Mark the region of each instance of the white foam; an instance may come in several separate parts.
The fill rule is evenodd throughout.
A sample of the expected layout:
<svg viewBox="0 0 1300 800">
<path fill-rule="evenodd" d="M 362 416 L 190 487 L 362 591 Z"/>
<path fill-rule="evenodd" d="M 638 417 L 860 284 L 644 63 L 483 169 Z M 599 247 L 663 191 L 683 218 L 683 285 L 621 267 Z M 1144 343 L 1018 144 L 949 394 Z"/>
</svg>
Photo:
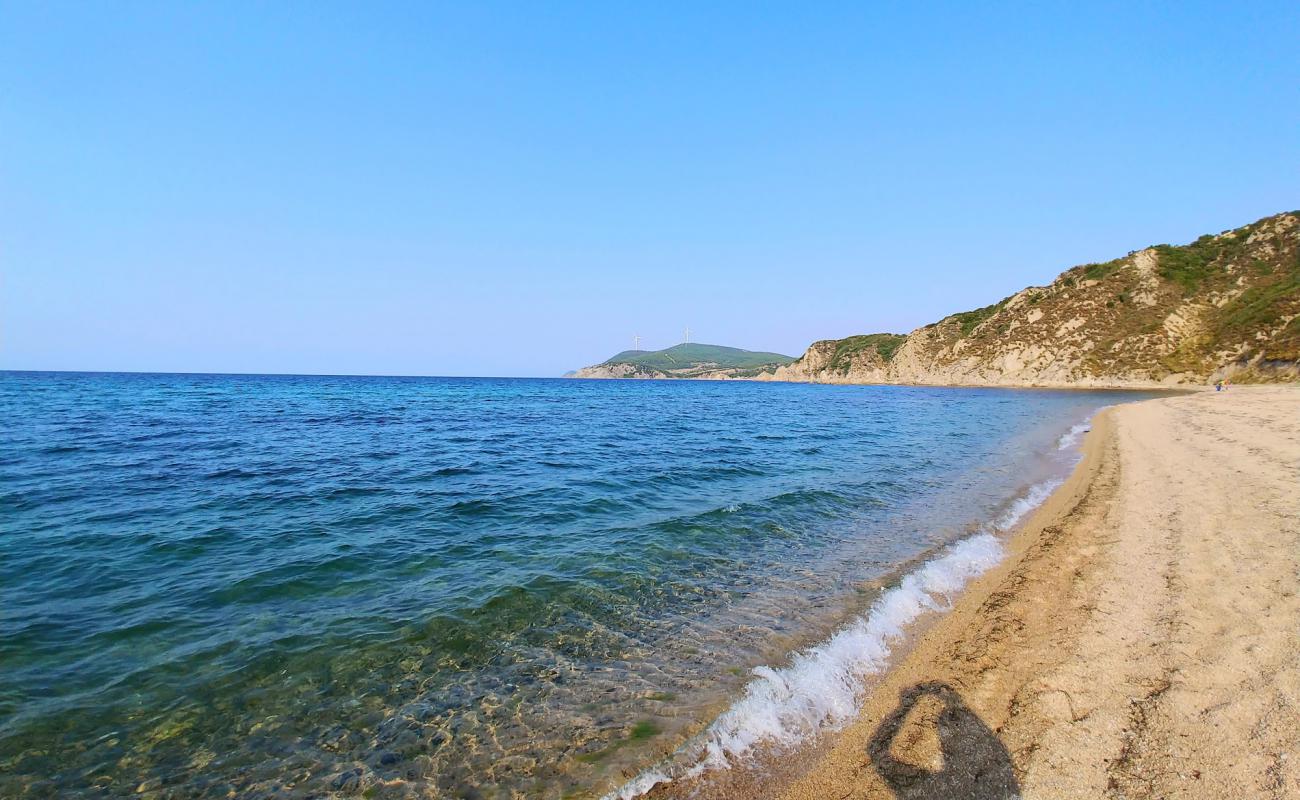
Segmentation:
<svg viewBox="0 0 1300 800">
<path fill-rule="evenodd" d="M 641 773 L 625 784 L 616 792 L 605 796 L 604 800 L 630 800 L 645 794 L 658 785 L 672 782 L 672 777 L 663 768 L 652 768 Z"/>
<path fill-rule="evenodd" d="M 1077 446 L 1083 435 L 1092 429 L 1089 422 L 1083 422 L 1074 425 L 1064 434 L 1058 439 L 1058 450 L 1070 450 Z"/>
<path fill-rule="evenodd" d="M 1062 483 L 1062 479 L 1052 479 L 1032 486 L 1025 494 L 1012 502 L 1008 508 L 996 521 L 996 527 L 1000 532 L 1009 530 L 1019 523 L 1026 515 L 1044 502 Z"/>
<path fill-rule="evenodd" d="M 692 777 L 712 769 L 724 769 L 750 758 L 759 745 L 791 746 L 807 740 L 818 733 L 839 728 L 857 716 L 864 698 L 864 679 L 887 668 L 892 648 L 903 638 L 906 628 L 927 612 L 945 612 L 967 583 L 999 562 L 1004 552 L 1002 540 L 995 534 L 1014 527 L 1062 482 L 1056 480 L 1037 484 L 1012 503 L 993 525 L 993 531 L 986 530 L 954 544 L 903 578 L 898 586 L 886 591 L 864 616 L 858 617 L 821 644 L 796 653 L 788 666 L 777 668 L 763 666 L 753 669 L 754 679 L 745 687 L 742 697 L 716 719 L 701 735 L 682 747 L 676 766 L 666 763 L 642 773 L 608 796 L 604 800 L 630 800 L 679 775 Z"/>
</svg>

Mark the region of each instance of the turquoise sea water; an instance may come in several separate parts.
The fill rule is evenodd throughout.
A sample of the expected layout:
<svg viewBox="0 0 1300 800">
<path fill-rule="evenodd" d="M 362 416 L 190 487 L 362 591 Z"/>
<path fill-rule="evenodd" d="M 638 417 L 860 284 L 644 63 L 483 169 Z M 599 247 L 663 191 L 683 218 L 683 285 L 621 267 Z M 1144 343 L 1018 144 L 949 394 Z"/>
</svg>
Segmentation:
<svg viewBox="0 0 1300 800">
<path fill-rule="evenodd" d="M 1059 437 L 1102 405 L 1133 397 L 1111 393 L 848 387 L 748 383 L 30 373 L 0 373 L 0 625 L 0 796 L 117 796 L 141 792 L 166 797 L 300 797 L 355 793 L 384 797 L 559 797 L 606 791 L 698 732 L 740 695 L 752 670 L 824 638 L 874 598 L 880 580 L 994 519 L 1033 486 L 1070 466 Z"/>
</svg>

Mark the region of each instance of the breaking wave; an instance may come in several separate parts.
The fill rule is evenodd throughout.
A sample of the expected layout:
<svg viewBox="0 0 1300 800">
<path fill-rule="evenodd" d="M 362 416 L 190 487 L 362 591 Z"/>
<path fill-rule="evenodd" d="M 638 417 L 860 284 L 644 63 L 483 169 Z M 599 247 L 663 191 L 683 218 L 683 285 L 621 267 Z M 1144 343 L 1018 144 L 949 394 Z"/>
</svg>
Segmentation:
<svg viewBox="0 0 1300 800">
<path fill-rule="evenodd" d="M 824 642 L 795 654 L 788 666 L 777 668 L 762 666 L 753 669 L 754 679 L 745 687 L 742 697 L 678 752 L 678 759 L 642 772 L 604 800 L 630 800 L 663 783 L 744 762 L 761 745 L 788 747 L 807 741 L 820 732 L 834 730 L 855 719 L 865 696 L 864 680 L 887 669 L 893 647 L 905 636 L 907 628 L 926 612 L 945 613 L 965 585 L 997 564 L 1005 552 L 1000 534 L 1010 530 L 1052 493 L 1063 481 L 1053 480 L 1037 484 L 1011 503 L 988 529 L 951 545 L 902 579 L 899 585 L 884 592 L 866 614 L 855 619 Z"/>
<path fill-rule="evenodd" d="M 1079 443 L 1083 435 L 1092 429 L 1090 422 L 1083 422 L 1074 425 L 1058 439 L 1058 450 L 1065 451 L 1075 448 Z"/>
</svg>

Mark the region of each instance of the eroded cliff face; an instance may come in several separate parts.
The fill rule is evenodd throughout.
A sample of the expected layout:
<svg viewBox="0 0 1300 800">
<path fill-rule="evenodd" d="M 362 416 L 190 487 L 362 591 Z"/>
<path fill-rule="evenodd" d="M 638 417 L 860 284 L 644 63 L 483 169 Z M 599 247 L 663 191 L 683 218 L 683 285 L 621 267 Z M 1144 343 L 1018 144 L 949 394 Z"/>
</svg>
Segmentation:
<svg viewBox="0 0 1300 800">
<path fill-rule="evenodd" d="M 655 378 L 660 376 L 650 374 L 640 375 L 636 366 L 628 364 L 602 364 L 582 368 L 574 371 L 569 377 L 591 379 L 648 378 Z"/>
<path fill-rule="evenodd" d="M 893 383 L 889 362 L 873 347 L 859 350 L 846 355 L 842 353 L 841 340 L 821 340 L 810 345 L 806 352 L 792 364 L 778 368 L 771 374 L 759 376 L 755 380 L 836 383 Z"/>
<path fill-rule="evenodd" d="M 1223 378 L 1241 381 L 1283 381 L 1300 379 L 1300 214 L 1287 212 L 1177 248 L 1160 244 L 1110 262 L 1073 267 L 1047 286 L 1027 288 L 991 306 L 951 316 L 898 338 L 886 334 L 816 342 L 796 361 L 755 379 L 836 383 L 885 383 L 994 386 L 1143 387 L 1201 384 Z"/>
<path fill-rule="evenodd" d="M 675 379 L 698 380 L 720 380 L 743 379 L 739 377 L 742 373 L 749 374 L 754 370 L 745 371 L 734 368 L 710 368 L 706 365 L 697 365 L 693 368 L 674 371 L 659 370 L 636 365 L 615 363 L 590 366 L 574 371 L 569 377 L 589 379 Z"/>
</svg>

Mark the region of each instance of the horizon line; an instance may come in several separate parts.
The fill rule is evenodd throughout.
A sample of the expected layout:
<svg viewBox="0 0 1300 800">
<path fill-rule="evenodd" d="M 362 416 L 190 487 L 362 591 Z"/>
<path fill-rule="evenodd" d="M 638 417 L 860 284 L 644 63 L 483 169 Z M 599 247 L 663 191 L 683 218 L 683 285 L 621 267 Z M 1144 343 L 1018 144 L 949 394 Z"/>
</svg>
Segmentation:
<svg viewBox="0 0 1300 800">
<path fill-rule="evenodd" d="M 44 369 L 24 369 L 0 368 L 0 373 L 55 374 L 76 375 L 139 375 L 184 376 L 245 377 L 341 377 L 409 378 L 476 379 L 572 380 L 585 380 L 562 376 L 476 375 L 398 374 L 378 373 L 334 373 L 254 372 L 188 371 L 146 370 Z"/>
</svg>

